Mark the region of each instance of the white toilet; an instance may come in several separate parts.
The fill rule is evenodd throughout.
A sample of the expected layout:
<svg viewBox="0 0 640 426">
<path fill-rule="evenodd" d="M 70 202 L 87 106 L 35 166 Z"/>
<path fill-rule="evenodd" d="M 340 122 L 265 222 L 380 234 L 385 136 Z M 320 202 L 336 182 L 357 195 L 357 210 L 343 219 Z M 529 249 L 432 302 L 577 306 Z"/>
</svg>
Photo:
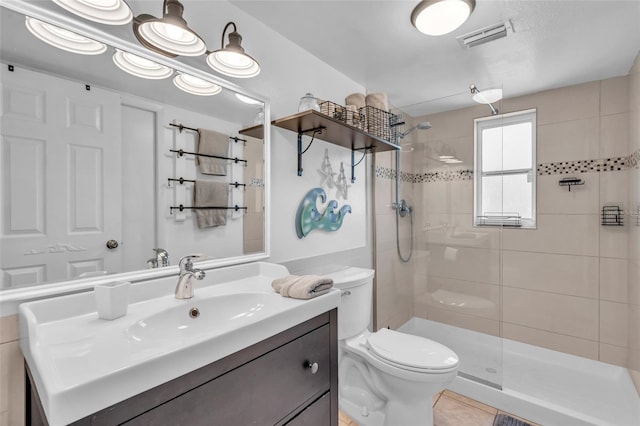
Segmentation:
<svg viewBox="0 0 640 426">
<path fill-rule="evenodd" d="M 372 333 L 367 329 L 372 311 L 373 269 L 347 268 L 327 275 L 334 279 L 334 286 L 342 292 L 341 304 L 338 310 L 339 366 L 339 407 L 362 426 L 433 426 L 432 396 L 443 389 L 456 377 L 459 361 L 457 355 L 447 347 L 429 339 L 385 329 Z"/>
</svg>

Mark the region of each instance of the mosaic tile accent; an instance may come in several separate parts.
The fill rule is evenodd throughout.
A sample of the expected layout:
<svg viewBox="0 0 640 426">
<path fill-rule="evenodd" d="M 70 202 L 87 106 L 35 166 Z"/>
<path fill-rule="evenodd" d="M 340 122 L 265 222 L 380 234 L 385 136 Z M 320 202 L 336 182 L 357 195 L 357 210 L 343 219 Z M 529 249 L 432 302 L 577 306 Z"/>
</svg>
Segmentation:
<svg viewBox="0 0 640 426">
<path fill-rule="evenodd" d="M 537 169 L 537 175 L 549 175 L 575 173 L 601 172 L 608 171 L 618 171 L 625 170 L 629 161 L 629 157 L 620 157 L 616 158 L 611 158 L 595 160 L 570 161 L 538 164 Z"/>
<path fill-rule="evenodd" d="M 640 149 L 632 153 L 628 158 L 628 167 L 631 168 L 636 168 L 636 169 L 640 168 Z"/>
<path fill-rule="evenodd" d="M 543 163 L 537 165 L 537 175 L 546 175 L 616 171 L 622 171 L 631 168 L 640 168 L 640 149 L 627 157 L 608 158 L 604 159 Z M 473 170 L 468 169 L 464 170 L 448 170 L 431 172 L 417 173 L 401 172 L 401 181 L 411 183 L 426 183 L 442 181 L 464 181 L 473 179 Z M 395 179 L 395 169 L 378 166 L 375 170 L 376 177 L 387 179 Z"/>
</svg>

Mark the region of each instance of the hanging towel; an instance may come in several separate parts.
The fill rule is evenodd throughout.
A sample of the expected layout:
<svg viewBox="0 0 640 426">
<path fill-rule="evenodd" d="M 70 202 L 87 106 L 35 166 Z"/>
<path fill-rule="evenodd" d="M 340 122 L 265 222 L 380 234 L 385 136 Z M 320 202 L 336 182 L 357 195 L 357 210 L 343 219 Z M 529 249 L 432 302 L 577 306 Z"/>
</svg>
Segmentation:
<svg viewBox="0 0 640 426">
<path fill-rule="evenodd" d="M 229 136 L 218 132 L 200 128 L 198 131 L 198 154 L 214 155 L 224 157 L 229 157 Z M 227 160 L 207 157 L 197 156 L 195 161 L 199 166 L 200 172 L 204 174 L 226 176 L 227 174 Z"/>
<path fill-rule="evenodd" d="M 300 299 L 309 299 L 327 293 L 333 286 L 333 280 L 328 277 L 313 275 L 295 276 L 297 275 L 290 275 L 286 277 L 277 279 L 272 282 L 272 286 L 274 290 L 283 296 Z"/>
<path fill-rule="evenodd" d="M 196 179 L 193 192 L 193 199 L 194 207 L 208 207 L 212 206 L 219 207 L 228 207 L 228 194 L 229 186 L 227 182 L 222 182 Z M 198 228 L 204 228 L 222 226 L 226 225 L 227 209 L 196 209 L 195 211 Z"/>
</svg>

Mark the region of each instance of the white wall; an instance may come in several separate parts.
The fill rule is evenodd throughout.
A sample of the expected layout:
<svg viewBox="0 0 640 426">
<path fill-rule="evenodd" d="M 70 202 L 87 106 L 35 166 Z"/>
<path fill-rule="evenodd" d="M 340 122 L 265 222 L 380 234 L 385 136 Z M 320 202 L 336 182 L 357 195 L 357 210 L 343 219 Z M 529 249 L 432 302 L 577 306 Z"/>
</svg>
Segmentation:
<svg viewBox="0 0 640 426">
<path fill-rule="evenodd" d="M 301 240 L 297 238 L 294 225 L 295 214 L 299 203 L 308 190 L 318 186 L 321 180 L 317 170 L 321 165 L 325 149 L 329 149 L 329 154 L 334 170 L 339 171 L 340 162 L 344 162 L 347 178 L 350 178 L 350 150 L 317 140 L 303 157 L 303 177 L 297 177 L 297 134 L 273 127 L 271 135 L 271 261 L 280 262 L 353 249 L 366 247 L 367 234 L 365 161 L 356 168 L 356 182 L 349 190 L 348 202 L 354 211 L 344 220 L 342 228 L 333 233 L 313 232 Z M 243 48 L 260 62 L 262 71 L 258 77 L 237 83 L 268 98 L 271 104 L 271 120 L 296 113 L 300 97 L 309 92 L 322 99 L 344 104 L 344 99 L 349 93 L 366 91 L 364 86 L 350 79 L 298 46 L 231 4 L 220 2 L 215 5 L 222 20 L 234 20 L 243 38 Z M 309 137 L 304 136 L 303 147 L 308 143 Z M 329 193 L 329 198 L 333 200 L 335 194 Z M 222 23 L 213 26 L 222 28 Z"/>
</svg>

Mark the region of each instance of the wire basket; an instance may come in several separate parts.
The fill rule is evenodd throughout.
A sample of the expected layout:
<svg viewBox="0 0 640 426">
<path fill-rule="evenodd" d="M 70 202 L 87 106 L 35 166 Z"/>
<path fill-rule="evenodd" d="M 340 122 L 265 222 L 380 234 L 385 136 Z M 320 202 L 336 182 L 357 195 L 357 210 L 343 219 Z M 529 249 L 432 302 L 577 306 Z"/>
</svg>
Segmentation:
<svg viewBox="0 0 640 426">
<path fill-rule="evenodd" d="M 398 115 L 370 106 L 366 106 L 359 109 L 360 113 L 364 116 L 365 123 L 364 130 L 368 133 L 379 138 L 392 143 L 397 143 L 398 132 L 397 128 L 400 118 Z"/>
<path fill-rule="evenodd" d="M 359 112 L 350 110 L 348 108 L 330 101 L 323 101 L 320 105 L 320 112 L 325 115 L 362 130 L 365 130 L 365 116 Z"/>
</svg>

